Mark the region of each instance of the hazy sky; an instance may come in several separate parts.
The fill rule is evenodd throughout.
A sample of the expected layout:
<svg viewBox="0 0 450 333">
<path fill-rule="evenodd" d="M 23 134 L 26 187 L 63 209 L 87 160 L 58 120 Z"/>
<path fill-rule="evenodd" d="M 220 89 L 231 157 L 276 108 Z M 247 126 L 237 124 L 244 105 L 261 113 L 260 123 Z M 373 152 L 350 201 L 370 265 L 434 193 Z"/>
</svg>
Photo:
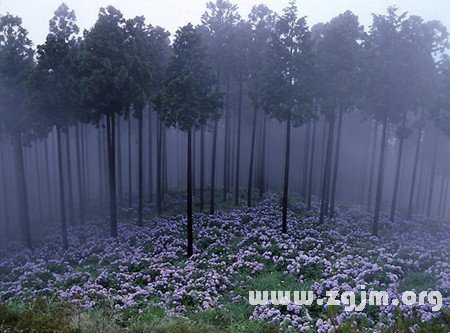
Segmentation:
<svg viewBox="0 0 450 333">
<path fill-rule="evenodd" d="M 205 11 L 206 0 L 65 0 L 70 8 L 75 10 L 81 30 L 90 28 L 94 23 L 97 17 L 99 8 L 110 4 L 121 10 L 125 17 L 129 18 L 139 15 L 144 15 L 149 23 L 162 26 L 173 33 L 181 26 L 191 22 L 195 24 L 200 23 L 201 14 Z M 319 22 L 325 22 L 343 11 L 349 9 L 359 16 L 361 23 L 367 27 L 371 21 L 371 13 L 384 13 L 387 7 L 395 4 L 403 11 L 407 11 L 412 14 L 419 15 L 428 20 L 436 19 L 442 21 L 450 30 L 450 0 L 297 0 L 301 15 L 308 17 L 308 23 L 312 25 Z M 10 12 L 12 14 L 22 17 L 24 26 L 29 32 L 34 44 L 44 43 L 48 28 L 48 22 L 62 0 L 0 0 L 0 13 Z M 233 0 L 239 6 L 242 16 L 246 17 L 254 4 L 265 3 L 273 10 L 279 12 L 288 4 L 289 0 Z"/>
</svg>

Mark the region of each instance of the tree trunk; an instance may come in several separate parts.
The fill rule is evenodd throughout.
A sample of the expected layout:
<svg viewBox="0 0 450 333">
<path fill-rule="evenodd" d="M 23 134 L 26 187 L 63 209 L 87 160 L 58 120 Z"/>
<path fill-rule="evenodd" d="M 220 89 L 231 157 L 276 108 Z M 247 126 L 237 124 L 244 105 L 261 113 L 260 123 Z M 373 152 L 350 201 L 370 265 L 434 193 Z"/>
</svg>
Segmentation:
<svg viewBox="0 0 450 333">
<path fill-rule="evenodd" d="M 76 152 L 77 162 L 78 188 L 79 200 L 80 222 L 82 224 L 84 224 L 85 220 L 84 196 L 83 185 L 82 171 L 81 164 L 81 156 L 80 141 L 79 126 L 77 123 L 75 127 L 76 141 Z"/>
<path fill-rule="evenodd" d="M 98 172 L 99 186 L 99 200 L 101 206 L 103 203 L 103 161 L 102 154 L 101 135 L 101 128 L 98 128 L 98 164 L 99 168 Z"/>
<path fill-rule="evenodd" d="M 291 129 L 291 120 L 290 115 L 286 123 L 286 133 L 285 156 L 285 164 L 284 177 L 283 196 L 282 219 L 282 232 L 287 234 L 287 212 L 288 204 L 289 178 L 290 156 L 290 151 Z"/>
<path fill-rule="evenodd" d="M 338 126 L 337 130 L 336 147 L 334 163 L 334 168 L 332 184 L 331 190 L 330 209 L 329 208 L 330 213 L 330 217 L 333 218 L 335 214 L 335 200 L 337 183 L 338 175 L 339 160 L 340 148 L 341 137 L 342 127 L 342 122 L 343 114 L 342 109 L 339 109 Z"/>
<path fill-rule="evenodd" d="M 437 149 L 439 142 L 439 138 L 438 134 L 436 134 L 437 136 L 433 151 L 433 157 L 431 170 L 429 188 L 427 206 L 426 216 L 429 217 L 431 216 L 431 212 L 433 200 L 434 188 L 436 170 L 437 160 Z"/>
<path fill-rule="evenodd" d="M 418 161 L 420 152 L 420 146 L 422 138 L 423 132 L 421 128 L 420 128 L 418 132 L 418 135 L 416 145 L 416 149 L 415 153 L 413 171 L 411 184 L 409 198 L 408 204 L 407 219 L 410 220 L 412 215 L 413 203 L 415 187 L 417 174 L 418 165 Z"/>
<path fill-rule="evenodd" d="M 162 215 L 162 126 L 161 121 L 158 121 L 157 140 L 157 194 L 157 209 L 158 215 Z"/>
<path fill-rule="evenodd" d="M 47 197 L 48 217 L 49 221 L 53 220 L 52 198 L 51 194 L 50 175 L 49 159 L 48 146 L 48 139 L 46 139 L 44 145 L 45 162 L 46 182 Z"/>
<path fill-rule="evenodd" d="M 57 140 L 58 162 L 59 182 L 60 202 L 61 224 L 62 227 L 61 232 L 62 230 L 63 247 L 66 251 L 68 248 L 67 226 L 66 219 L 65 195 L 64 183 L 63 160 L 62 154 L 61 133 L 61 129 L 57 126 Z"/>
<path fill-rule="evenodd" d="M 442 179 L 440 189 L 439 198 L 438 211 L 437 216 L 441 217 L 441 211 L 443 200 L 444 191 L 446 179 L 444 172 L 442 175 Z"/>
<path fill-rule="evenodd" d="M 444 196 L 442 208 L 442 217 L 445 218 L 446 214 L 447 201 L 448 197 L 449 183 L 449 179 L 450 177 L 446 177 L 446 181 L 444 193 Z"/>
<path fill-rule="evenodd" d="M 335 118 L 333 114 L 333 118 L 329 121 L 329 131 L 327 143 L 326 147 L 325 160 L 323 175 L 321 195 L 321 206 L 319 220 L 319 224 L 323 223 L 327 212 L 329 192 L 330 188 L 329 187 L 331 168 L 332 150 L 334 134 L 335 122 Z"/>
<path fill-rule="evenodd" d="M 82 125 L 82 136 L 81 134 L 82 140 L 82 178 L 86 181 L 83 183 L 84 193 L 83 197 L 84 199 L 84 206 L 85 212 L 89 209 L 90 195 L 90 164 L 89 151 L 89 147 L 87 143 L 89 141 L 88 130 L 89 129 Z"/>
<path fill-rule="evenodd" d="M 148 164 L 149 171 L 148 169 L 149 177 L 149 202 L 152 203 L 153 201 L 153 143 L 152 132 L 153 134 L 152 127 L 152 116 L 151 109 L 149 109 L 149 137 L 148 135 L 149 143 L 149 166 Z"/>
<path fill-rule="evenodd" d="M 35 153 L 36 173 L 37 177 L 36 180 L 37 184 L 38 204 L 39 219 L 39 223 L 42 223 L 43 214 L 41 213 L 43 212 L 42 205 L 42 197 L 41 182 L 41 178 L 39 160 L 39 156 L 38 143 L 36 140 L 35 145 Z"/>
<path fill-rule="evenodd" d="M 216 155 L 217 148 L 218 122 L 216 119 L 214 123 L 213 136 L 212 148 L 211 177 L 211 183 L 210 204 L 210 215 L 213 215 L 215 211 L 215 186 L 216 164 Z"/>
<path fill-rule="evenodd" d="M 310 155 L 310 144 L 311 128 L 311 124 L 307 122 L 306 127 L 304 134 L 304 147 L 303 166 L 301 170 L 302 171 L 301 188 L 301 193 L 302 199 L 305 203 L 307 201 L 308 179 L 309 163 L 310 163 L 309 159 Z"/>
<path fill-rule="evenodd" d="M 381 203 L 382 196 L 384 175 L 385 157 L 386 146 L 387 136 L 387 132 L 388 120 L 386 115 L 383 120 L 382 137 L 380 153 L 379 167 L 378 174 L 376 195 L 375 206 L 373 229 L 373 235 L 378 237 L 379 227 L 379 223 Z"/>
<path fill-rule="evenodd" d="M 0 141 L 0 149 L 1 147 L 0 154 L 0 163 L 1 169 L 3 197 L 3 208 L 5 220 L 5 229 L 6 239 L 9 240 L 11 235 L 11 227 L 9 219 L 9 199 L 7 183 L 6 170 L 6 165 L 4 157 L 4 152 L 3 141 Z"/>
<path fill-rule="evenodd" d="M 71 226 L 75 225 L 74 209 L 73 188 L 72 173 L 71 160 L 70 141 L 70 137 L 69 128 L 65 128 L 66 154 L 67 172 L 68 192 L 69 214 L 69 218 Z"/>
<path fill-rule="evenodd" d="M 131 142 L 131 116 L 130 114 L 128 121 L 128 204 L 129 208 L 132 208 L 133 203 L 132 196 L 133 195 L 132 190 L 132 163 Z"/>
<path fill-rule="evenodd" d="M 143 227 L 143 181 L 144 183 L 143 176 L 143 110 L 138 110 L 138 167 L 138 222 L 138 226 Z"/>
<path fill-rule="evenodd" d="M 201 134 L 200 141 L 200 210 L 204 212 L 205 200 L 204 196 L 205 178 L 205 129 L 205 125 L 203 125 L 202 124 L 200 136 Z"/>
<path fill-rule="evenodd" d="M 400 179 L 400 175 L 402 158 L 404 141 L 404 140 L 403 136 L 399 141 L 399 147 L 397 161 L 395 178 L 393 196 L 391 206 L 390 217 L 390 221 L 393 222 L 395 218 L 395 214 L 398 195 L 398 191 Z"/>
<path fill-rule="evenodd" d="M 317 124 L 314 120 L 312 137 L 311 150 L 311 155 L 309 167 L 309 176 L 307 202 L 307 207 L 308 211 L 310 211 L 312 207 L 312 194 L 313 180 L 314 162 L 315 146 L 316 126 Z"/>
<path fill-rule="evenodd" d="M 229 162 L 230 128 L 230 119 L 229 96 L 229 79 L 227 76 L 226 81 L 226 91 L 225 114 L 225 129 L 224 156 L 223 179 L 223 196 L 222 200 L 225 202 L 227 201 L 227 197 L 229 182 Z"/>
<path fill-rule="evenodd" d="M 242 96 L 243 84 L 242 73 L 240 74 L 239 83 L 238 112 L 237 127 L 237 131 L 236 154 L 235 177 L 235 198 L 234 202 L 237 207 L 239 205 L 240 187 L 240 160 L 241 138 L 241 129 L 242 107 Z"/>
<path fill-rule="evenodd" d="M 111 237 L 117 238 L 117 209 L 116 186 L 115 153 L 115 115 L 113 114 L 107 116 L 107 134 L 108 156 L 108 164 L 109 184 L 110 200 L 109 207 L 110 205 L 111 233 Z"/>
<path fill-rule="evenodd" d="M 267 130 L 267 117 L 265 113 L 264 112 L 263 119 L 263 123 L 261 148 L 262 148 L 260 164 L 260 169 L 259 190 L 259 195 L 261 199 L 265 193 L 266 189 L 266 160 Z"/>
<path fill-rule="evenodd" d="M 117 181 L 118 201 L 119 207 L 123 207 L 123 189 L 122 168 L 122 143 L 121 124 L 121 120 L 120 115 L 117 120 L 117 174 Z"/>
<path fill-rule="evenodd" d="M 373 191 L 374 174 L 375 170 L 375 163 L 377 147 L 378 139 L 378 125 L 376 122 L 375 127 L 374 140 L 371 161 L 369 179 L 368 197 L 367 206 L 367 211 L 370 212 L 371 210 L 372 199 Z"/>
<path fill-rule="evenodd" d="M 368 147 L 370 147 L 371 125 L 371 121 L 369 121 L 369 124 L 367 132 L 367 138 L 366 145 L 364 148 L 364 157 L 363 161 L 364 165 L 362 169 L 361 176 L 360 184 L 362 184 L 360 187 L 359 191 L 355 191 L 356 195 L 355 201 L 361 204 L 361 206 L 364 202 L 367 178 L 367 169 L 369 157 L 369 151 Z"/>
<path fill-rule="evenodd" d="M 187 155 L 187 256 L 190 257 L 193 255 L 193 214 L 192 191 L 192 131 L 191 128 L 188 132 Z"/>
<path fill-rule="evenodd" d="M 252 196 L 253 178 L 255 150 L 256 133 L 258 108 L 255 105 L 254 109 L 252 127 L 251 148 L 250 154 L 249 175 L 248 179 L 247 196 L 247 203 L 248 207 L 252 207 Z"/>
</svg>

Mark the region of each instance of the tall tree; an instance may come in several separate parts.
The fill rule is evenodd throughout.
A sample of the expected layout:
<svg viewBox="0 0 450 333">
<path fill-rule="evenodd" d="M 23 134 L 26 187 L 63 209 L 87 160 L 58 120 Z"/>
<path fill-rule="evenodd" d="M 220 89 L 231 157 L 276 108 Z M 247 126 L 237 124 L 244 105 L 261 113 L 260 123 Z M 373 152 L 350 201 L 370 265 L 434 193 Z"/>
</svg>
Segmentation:
<svg viewBox="0 0 450 333">
<path fill-rule="evenodd" d="M 81 91 L 83 103 L 87 109 L 91 110 L 91 121 L 98 124 L 102 117 L 106 117 L 107 146 L 108 162 L 109 189 L 110 225 L 111 237 L 117 237 L 117 213 L 116 190 L 116 161 L 115 157 L 116 145 L 116 129 L 115 122 L 116 116 L 129 111 L 131 90 L 134 86 L 129 72 L 130 56 L 127 44 L 127 36 L 124 17 L 121 12 L 112 6 L 106 8 L 101 8 L 97 21 L 91 30 L 85 32 L 80 68 L 82 73 L 81 84 Z"/>
<path fill-rule="evenodd" d="M 14 147 L 14 158 L 16 173 L 16 187 L 18 202 L 18 216 L 20 225 L 21 237 L 24 245 L 31 249 L 32 248 L 30 227 L 29 212 L 23 153 L 23 146 L 24 135 L 28 133 L 31 129 L 32 123 L 29 121 L 31 110 L 25 102 L 27 98 L 27 90 L 26 86 L 28 77 L 32 69 L 33 63 L 33 51 L 31 47 L 32 44 L 28 37 L 28 33 L 26 29 L 22 27 L 22 20 L 18 17 L 8 14 L 0 17 L 0 125 L 0 130 L 6 132 L 12 139 Z"/>
<path fill-rule="evenodd" d="M 187 252 L 189 258 L 193 253 L 193 216 L 192 193 L 192 131 L 198 129 L 208 121 L 218 116 L 218 111 L 222 103 L 222 98 L 217 88 L 217 80 L 214 74 L 206 62 L 206 51 L 201 38 L 201 34 L 189 23 L 188 25 L 177 30 L 173 47 L 173 51 L 169 61 L 164 83 L 161 91 L 156 100 L 156 108 L 163 123 L 167 126 L 173 126 L 188 134 L 187 151 L 187 233 L 188 237 Z"/>
<path fill-rule="evenodd" d="M 282 212 L 282 232 L 287 233 L 287 213 L 288 203 L 291 126 L 299 126 L 310 121 L 312 116 L 312 109 L 311 105 L 313 93 L 313 80 L 312 49 L 311 36 L 304 17 L 299 17 L 297 8 L 294 1 L 291 1 L 289 6 L 285 8 L 283 14 L 276 23 L 275 31 L 270 40 L 263 78 L 265 82 L 263 89 L 263 106 L 266 112 L 270 117 L 286 123 L 285 167 L 284 172 Z"/>
</svg>

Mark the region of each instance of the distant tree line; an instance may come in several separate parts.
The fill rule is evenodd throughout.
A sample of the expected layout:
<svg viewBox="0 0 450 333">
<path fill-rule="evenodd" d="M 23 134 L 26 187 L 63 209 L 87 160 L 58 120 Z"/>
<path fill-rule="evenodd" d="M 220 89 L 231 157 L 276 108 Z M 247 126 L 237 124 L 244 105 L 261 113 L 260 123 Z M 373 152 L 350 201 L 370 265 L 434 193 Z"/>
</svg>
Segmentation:
<svg viewBox="0 0 450 333">
<path fill-rule="evenodd" d="M 208 3 L 200 26 L 188 24 L 177 31 L 171 44 L 168 31 L 148 24 L 142 16 L 127 20 L 115 7 L 101 8 L 96 24 L 80 36 L 74 12 L 64 3 L 55 11 L 45 43 L 34 49 L 20 18 L 10 14 L 0 15 L 0 160 L 5 237 L 11 240 L 13 231 L 12 216 L 17 217 L 22 243 L 32 249 L 32 225 L 29 210 L 29 184 L 32 177 L 37 185 L 39 219 L 60 221 L 64 249 L 69 247 L 67 225 L 85 224 L 87 213 L 96 201 L 101 208 L 108 197 L 111 237 L 117 237 L 117 207 L 133 207 L 135 190 L 133 186 L 137 184 L 137 225 L 143 226 L 145 205 L 150 202 L 156 214 L 162 214 L 169 189 L 168 178 L 176 176 L 178 185 L 186 186 L 188 257 L 193 254 L 193 213 L 196 199 L 199 210 L 214 214 L 219 201 L 252 207 L 256 189 L 260 198 L 269 188 L 267 179 L 279 176 L 269 169 L 269 127 L 273 119 L 283 125 L 284 142 L 279 149 L 283 150 L 281 199 L 282 213 L 280 228 L 285 233 L 289 231 L 288 216 L 289 194 L 295 190 L 302 199 L 306 210 L 319 209 L 318 224 L 335 217 L 339 191 L 353 191 L 352 201 L 373 210 L 373 235 L 379 235 L 381 206 L 386 199 L 385 183 L 388 154 L 396 155 L 392 170 L 392 188 L 389 209 L 391 222 L 398 216 L 400 192 L 408 199 L 402 212 L 408 220 L 421 211 L 429 217 L 436 206 L 438 216 L 445 216 L 450 171 L 448 153 L 439 149 L 450 133 L 450 60 L 447 54 L 449 33 L 439 21 L 426 21 L 390 7 L 385 15 L 373 15 L 372 25 L 366 31 L 352 12 L 346 11 L 326 23 L 317 24 L 310 28 L 293 1 L 278 15 L 264 5 L 255 6 L 246 20 L 240 17 L 237 6 L 225 0 Z M 343 134 L 356 117 L 363 133 L 353 140 L 364 141 L 364 150 L 359 160 L 342 162 Z M 175 137 L 177 162 L 184 161 L 186 180 L 180 181 L 180 165 L 170 169 L 168 152 Z M 341 179 L 343 163 L 359 166 L 351 184 Z M 35 145 L 34 174 L 28 173 L 23 150 Z M 11 212 L 13 198 L 8 193 L 9 169 L 13 169 L 17 214 Z M 302 139 L 292 148 L 292 132 L 298 128 Z M 300 165 L 292 165 L 292 152 L 301 152 Z M 292 166 L 297 170 L 297 182 L 292 185 Z M 186 155 L 180 160 L 178 149 L 184 139 L 182 150 Z M 137 148 L 132 148 L 135 131 Z M 14 156 L 11 164 L 4 156 Z M 412 166 L 405 168 L 405 157 Z"/>
</svg>

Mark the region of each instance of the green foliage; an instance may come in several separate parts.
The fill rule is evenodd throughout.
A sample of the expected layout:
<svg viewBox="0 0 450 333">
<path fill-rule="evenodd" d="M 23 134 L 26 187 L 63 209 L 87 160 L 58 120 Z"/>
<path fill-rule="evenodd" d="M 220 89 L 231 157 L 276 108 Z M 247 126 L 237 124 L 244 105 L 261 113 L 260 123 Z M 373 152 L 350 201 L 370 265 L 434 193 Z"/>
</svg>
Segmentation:
<svg viewBox="0 0 450 333">
<path fill-rule="evenodd" d="M 162 90 L 155 101 L 156 110 L 158 111 L 161 121 L 167 126 L 177 127 L 182 131 L 188 132 L 193 128 L 198 128 L 209 120 L 219 118 L 218 110 L 222 105 L 222 97 L 217 88 L 217 80 L 214 74 L 206 62 L 206 51 L 201 39 L 200 33 L 190 23 L 177 31 L 176 37 L 173 46 L 173 52 L 169 61 Z"/>
</svg>

